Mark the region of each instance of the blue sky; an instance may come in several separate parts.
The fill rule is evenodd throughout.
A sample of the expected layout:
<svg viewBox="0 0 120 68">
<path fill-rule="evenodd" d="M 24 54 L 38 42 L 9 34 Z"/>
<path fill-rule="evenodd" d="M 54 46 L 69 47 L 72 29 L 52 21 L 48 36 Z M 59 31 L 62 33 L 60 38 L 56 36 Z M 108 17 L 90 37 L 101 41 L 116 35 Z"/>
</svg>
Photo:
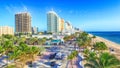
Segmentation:
<svg viewBox="0 0 120 68">
<path fill-rule="evenodd" d="M 14 17 L 15 13 L 19 12 L 23 12 L 27 10 L 27 11 L 31 13 L 32 19 L 32 26 L 38 26 L 40 31 L 46 30 L 47 26 L 47 21 L 46 14 L 49 10 L 53 9 L 60 17 L 65 19 L 66 21 L 70 21 L 73 26 L 76 27 L 80 28 L 81 30 L 90 31 L 120 31 L 120 0 L 0 0 L 0 26 L 4 26 L 6 25 L 14 27 L 15 20 Z"/>
</svg>

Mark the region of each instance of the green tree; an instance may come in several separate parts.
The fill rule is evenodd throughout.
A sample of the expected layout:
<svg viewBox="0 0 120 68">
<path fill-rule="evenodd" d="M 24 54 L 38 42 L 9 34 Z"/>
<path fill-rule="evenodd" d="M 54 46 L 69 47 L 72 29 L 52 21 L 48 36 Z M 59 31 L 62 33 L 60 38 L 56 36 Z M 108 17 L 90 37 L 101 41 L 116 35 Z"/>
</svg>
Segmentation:
<svg viewBox="0 0 120 68">
<path fill-rule="evenodd" d="M 70 54 L 67 58 L 70 62 L 72 66 L 72 68 L 73 68 L 73 64 L 72 61 L 74 57 L 73 54 Z"/>
<path fill-rule="evenodd" d="M 35 61 L 36 56 L 39 54 L 40 50 L 41 49 L 33 46 L 29 48 L 28 55 L 28 59 L 31 64 L 32 64 L 33 61 Z"/>
<path fill-rule="evenodd" d="M 71 62 L 72 68 L 73 68 L 73 65 L 72 60 L 78 56 L 78 51 L 74 51 L 66 58 Z"/>
<path fill-rule="evenodd" d="M 3 45 L 4 50 L 5 48 L 5 53 L 7 54 L 12 51 L 13 51 L 15 46 L 14 46 L 12 41 L 8 40 L 9 41 L 5 41 Z"/>
<path fill-rule="evenodd" d="M 115 56 L 108 53 L 103 53 L 96 59 L 90 59 L 89 62 L 84 65 L 85 67 L 94 68 L 112 68 L 113 66 L 116 67 L 119 65 L 120 65 L 120 62 Z"/>
<path fill-rule="evenodd" d="M 88 49 L 84 49 L 83 54 L 84 52 L 84 55 L 86 58 L 89 57 L 90 51 Z"/>
<path fill-rule="evenodd" d="M 93 46 L 95 50 L 102 51 L 103 50 L 107 50 L 107 47 L 105 43 L 103 42 L 96 42 Z"/>
<path fill-rule="evenodd" d="M 27 39 L 24 37 L 20 37 L 18 40 L 18 45 L 20 42 L 24 42 L 25 43 Z"/>
<path fill-rule="evenodd" d="M 16 47 L 12 53 L 9 53 L 9 60 L 14 60 L 15 64 L 18 65 L 22 65 L 20 66 L 19 66 L 21 68 L 22 68 L 27 64 L 25 63 L 31 62 L 32 63 L 40 52 L 42 52 L 42 49 L 39 48 L 34 46 L 31 47 L 24 43 L 25 42 L 20 42 L 19 46 L 16 46 Z M 18 68 L 18 67 L 18 66 L 16 67 Z"/>
<path fill-rule="evenodd" d="M 75 35 L 73 33 L 72 35 L 68 35 L 63 38 L 65 40 L 63 41 L 68 41 L 74 39 L 75 37 Z"/>
<path fill-rule="evenodd" d="M 87 48 L 88 46 L 91 47 L 91 37 L 89 37 L 88 33 L 84 32 L 83 32 L 81 33 L 80 33 L 78 37 L 75 39 L 77 39 L 76 43 L 77 43 L 79 47 Z"/>
<path fill-rule="evenodd" d="M 6 34 L 1 36 L 5 37 L 4 38 L 11 40 L 14 36 L 12 35 Z"/>
<path fill-rule="evenodd" d="M 4 54 L 5 50 L 3 47 L 3 46 L 0 45 L 0 56 L 2 56 Z"/>
<path fill-rule="evenodd" d="M 34 38 L 30 38 L 29 40 L 29 44 L 34 45 L 36 45 L 34 44 L 38 45 L 38 38 L 36 37 Z"/>
<path fill-rule="evenodd" d="M 47 39 L 46 38 L 42 38 L 38 40 L 38 44 L 41 45 L 45 44 Z"/>
<path fill-rule="evenodd" d="M 15 65 L 10 65 L 5 68 L 16 68 Z"/>
</svg>

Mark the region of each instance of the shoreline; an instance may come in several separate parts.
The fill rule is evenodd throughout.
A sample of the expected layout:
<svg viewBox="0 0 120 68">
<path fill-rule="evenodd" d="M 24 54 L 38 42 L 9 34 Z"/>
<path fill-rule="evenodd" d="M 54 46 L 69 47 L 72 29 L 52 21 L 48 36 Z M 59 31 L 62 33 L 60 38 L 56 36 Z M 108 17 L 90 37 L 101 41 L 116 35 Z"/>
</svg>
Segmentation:
<svg viewBox="0 0 120 68">
<path fill-rule="evenodd" d="M 105 44 L 109 47 L 119 48 L 120 50 L 120 44 L 114 42 L 109 40 L 102 37 L 96 36 L 97 37 L 93 40 L 96 42 L 100 42 L 98 41 L 105 42 Z"/>
<path fill-rule="evenodd" d="M 118 44 L 114 42 L 99 36 L 95 36 L 97 37 L 92 40 L 94 42 L 92 43 L 99 42 L 104 42 L 108 48 L 113 48 L 114 50 L 112 53 L 109 49 L 109 52 L 114 55 L 120 60 L 120 44 Z M 88 35 L 91 37 L 94 35 L 90 34 Z"/>
</svg>

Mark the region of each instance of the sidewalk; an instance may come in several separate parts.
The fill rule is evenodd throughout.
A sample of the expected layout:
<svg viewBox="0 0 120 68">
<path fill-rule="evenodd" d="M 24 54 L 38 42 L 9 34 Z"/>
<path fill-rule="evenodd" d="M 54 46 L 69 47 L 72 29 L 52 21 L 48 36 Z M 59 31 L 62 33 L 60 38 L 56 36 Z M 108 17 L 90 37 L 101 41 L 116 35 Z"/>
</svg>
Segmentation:
<svg viewBox="0 0 120 68">
<path fill-rule="evenodd" d="M 72 60 L 72 66 L 70 60 L 68 63 L 68 67 L 66 68 L 83 68 L 80 64 L 82 60 L 83 59 L 79 56 L 76 57 L 76 58 Z"/>
</svg>

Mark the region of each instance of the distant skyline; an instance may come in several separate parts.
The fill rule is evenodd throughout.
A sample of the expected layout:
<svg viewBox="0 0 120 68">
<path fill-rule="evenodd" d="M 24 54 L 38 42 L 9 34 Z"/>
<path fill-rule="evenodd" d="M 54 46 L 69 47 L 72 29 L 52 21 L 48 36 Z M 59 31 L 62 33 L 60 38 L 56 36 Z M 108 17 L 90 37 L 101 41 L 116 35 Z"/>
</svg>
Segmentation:
<svg viewBox="0 0 120 68">
<path fill-rule="evenodd" d="M 47 12 L 53 9 L 61 18 L 65 19 L 65 21 L 70 21 L 73 26 L 82 29 L 80 30 L 91 31 L 120 31 L 120 0 L 0 0 L 0 26 L 11 26 L 15 28 L 15 13 L 20 12 L 22 12 L 27 11 L 31 13 L 32 19 L 32 26 L 37 26 L 41 32 L 42 31 L 47 30 Z"/>
</svg>

